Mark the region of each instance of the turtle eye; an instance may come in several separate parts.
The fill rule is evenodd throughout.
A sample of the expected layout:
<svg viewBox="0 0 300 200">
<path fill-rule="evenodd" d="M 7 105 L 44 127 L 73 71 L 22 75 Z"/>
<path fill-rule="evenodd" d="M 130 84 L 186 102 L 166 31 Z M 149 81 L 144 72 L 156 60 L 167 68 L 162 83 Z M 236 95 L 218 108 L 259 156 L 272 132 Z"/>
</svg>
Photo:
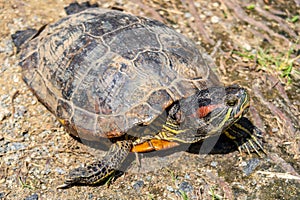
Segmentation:
<svg viewBox="0 0 300 200">
<path fill-rule="evenodd" d="M 239 100 L 235 97 L 230 97 L 232 98 L 228 98 L 226 101 L 226 105 L 232 107 L 236 105 L 237 105 L 238 101 Z"/>
</svg>

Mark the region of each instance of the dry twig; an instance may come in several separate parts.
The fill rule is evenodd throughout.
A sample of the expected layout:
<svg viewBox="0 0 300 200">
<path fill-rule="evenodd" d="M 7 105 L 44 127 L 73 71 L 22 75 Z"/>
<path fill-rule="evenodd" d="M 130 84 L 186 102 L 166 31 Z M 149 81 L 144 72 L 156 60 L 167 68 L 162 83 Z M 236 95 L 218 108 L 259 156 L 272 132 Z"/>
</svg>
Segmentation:
<svg viewBox="0 0 300 200">
<path fill-rule="evenodd" d="M 300 180 L 300 176 L 296 176 L 286 173 L 273 172 L 259 171 L 255 172 L 257 173 L 267 175 L 268 178 L 275 178 L 273 177 L 278 178 L 287 179 Z"/>
</svg>

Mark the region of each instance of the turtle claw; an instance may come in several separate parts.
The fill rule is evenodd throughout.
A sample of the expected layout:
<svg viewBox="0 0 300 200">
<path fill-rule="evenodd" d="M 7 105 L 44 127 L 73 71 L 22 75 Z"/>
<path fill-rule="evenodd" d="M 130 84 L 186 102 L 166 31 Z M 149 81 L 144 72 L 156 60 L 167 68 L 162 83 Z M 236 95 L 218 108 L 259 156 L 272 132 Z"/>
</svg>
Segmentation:
<svg viewBox="0 0 300 200">
<path fill-rule="evenodd" d="M 254 152 L 261 158 L 264 156 L 259 152 L 263 152 L 263 154 L 267 155 L 267 153 L 263 147 L 262 144 L 262 134 L 261 130 L 254 126 L 247 118 L 243 117 L 225 131 L 226 136 L 227 136 L 231 139 L 233 139 L 237 146 L 240 153 L 242 154 L 242 152 L 246 151 L 249 156 L 253 152 Z"/>
<path fill-rule="evenodd" d="M 66 175 L 66 179 L 63 184 L 58 186 L 57 189 L 64 189 L 68 188 L 77 183 L 81 183 L 84 176 L 85 178 L 88 174 L 89 173 L 87 169 L 82 167 L 78 167 L 78 168 L 71 170 L 67 176 Z"/>
<path fill-rule="evenodd" d="M 72 184 L 69 184 L 65 182 L 65 183 L 56 187 L 56 189 L 65 189 L 70 188 Z"/>
<path fill-rule="evenodd" d="M 97 184 L 101 182 L 113 174 L 120 166 L 126 158 L 129 152 L 132 147 L 132 141 L 126 140 L 128 141 L 119 141 L 111 145 L 111 147 L 102 160 L 94 162 L 90 164 L 85 167 L 79 167 L 72 170 L 69 173 L 66 177 L 64 184 L 57 187 L 59 189 L 63 189 L 71 187 L 73 185 L 78 185 L 82 184 L 89 185 L 93 185 Z"/>
<path fill-rule="evenodd" d="M 256 127 L 254 128 L 255 134 L 249 134 L 250 138 L 247 138 L 247 141 L 240 146 L 238 148 L 241 154 L 243 149 L 245 149 L 250 156 L 252 151 L 253 153 L 253 151 L 261 158 L 264 156 L 259 152 L 262 151 L 264 155 L 267 155 L 267 153 L 265 149 L 263 147 L 261 143 L 258 139 L 259 138 L 261 138 L 261 131 L 257 128 Z"/>
</svg>

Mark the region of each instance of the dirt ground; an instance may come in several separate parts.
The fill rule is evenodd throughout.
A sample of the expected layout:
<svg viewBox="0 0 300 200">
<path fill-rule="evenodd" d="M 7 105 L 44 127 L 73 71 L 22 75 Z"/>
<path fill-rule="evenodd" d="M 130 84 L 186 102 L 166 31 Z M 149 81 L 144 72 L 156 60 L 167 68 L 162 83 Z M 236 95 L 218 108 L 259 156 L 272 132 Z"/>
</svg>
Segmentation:
<svg viewBox="0 0 300 200">
<path fill-rule="evenodd" d="M 76 186 L 64 190 L 55 188 L 63 183 L 64 177 L 70 169 L 99 158 L 105 152 L 98 150 L 93 150 L 69 136 L 51 113 L 42 106 L 22 81 L 17 55 L 10 36 L 18 30 L 29 28 L 37 28 L 53 22 L 66 15 L 63 8 L 73 1 L 65 0 L 0 0 L 0 155 L 0 199 L 25 199 L 29 200 L 40 199 L 300 199 L 300 193 L 300 95 L 300 60 L 299 56 L 300 10 L 300 0 L 283 1 L 261 0 L 249 1 L 227 0 L 185 0 L 147 1 L 139 0 L 93 1 L 102 7 L 122 10 L 136 15 L 149 17 L 162 21 L 188 37 L 198 45 L 200 50 L 211 56 L 216 64 L 215 71 L 225 85 L 234 83 L 244 86 L 250 93 L 252 106 L 248 116 L 256 126 L 263 130 L 264 146 L 268 154 L 261 158 L 256 155 L 242 155 L 237 151 L 224 154 L 201 155 L 184 152 L 170 158 L 163 167 L 151 168 L 146 172 L 140 174 L 129 170 L 109 184 L 94 186 Z"/>
</svg>

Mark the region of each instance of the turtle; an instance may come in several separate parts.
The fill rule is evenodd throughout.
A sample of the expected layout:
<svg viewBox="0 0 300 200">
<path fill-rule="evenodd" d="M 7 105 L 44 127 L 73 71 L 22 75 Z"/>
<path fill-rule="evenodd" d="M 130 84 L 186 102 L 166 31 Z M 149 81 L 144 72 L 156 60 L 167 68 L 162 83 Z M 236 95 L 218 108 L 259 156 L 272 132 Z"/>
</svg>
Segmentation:
<svg viewBox="0 0 300 200">
<path fill-rule="evenodd" d="M 218 78 L 200 52 L 194 42 L 163 23 L 152 19 L 133 15 L 117 10 L 107 9 L 91 6 L 82 6 L 75 3 L 66 8 L 68 15 L 55 23 L 46 25 L 38 30 L 30 29 L 13 33 L 12 38 L 19 54 L 23 80 L 33 92 L 40 102 L 57 118 L 70 134 L 81 139 L 92 141 L 101 140 L 105 138 L 112 142 L 106 154 L 102 159 L 83 167 L 75 168 L 69 172 L 61 188 L 69 187 L 75 184 L 95 184 L 101 182 L 115 172 L 125 160 L 130 152 L 146 152 L 162 150 L 174 147 L 184 143 L 190 144 L 202 141 L 209 137 L 219 135 L 225 135 L 234 141 L 243 132 L 251 136 L 249 141 L 259 150 L 263 148 L 252 128 L 244 124 L 244 116 L 250 106 L 249 95 L 245 88 L 236 85 L 222 86 Z"/>
</svg>

